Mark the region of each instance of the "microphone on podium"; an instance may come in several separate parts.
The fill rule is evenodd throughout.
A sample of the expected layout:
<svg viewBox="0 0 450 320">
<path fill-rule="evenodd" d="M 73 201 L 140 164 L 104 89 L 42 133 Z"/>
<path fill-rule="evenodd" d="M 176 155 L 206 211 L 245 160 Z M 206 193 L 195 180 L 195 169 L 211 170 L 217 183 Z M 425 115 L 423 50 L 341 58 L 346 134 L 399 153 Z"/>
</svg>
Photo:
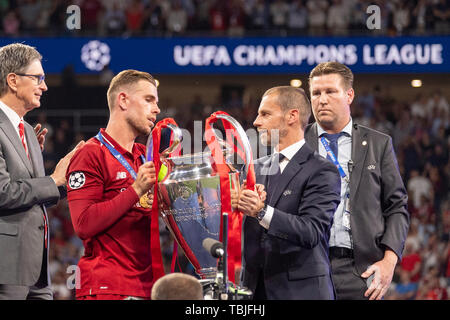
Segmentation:
<svg viewBox="0 0 450 320">
<path fill-rule="evenodd" d="M 225 252 L 224 251 L 223 244 L 220 242 L 214 239 L 210 238 L 205 238 L 202 243 L 202 245 L 206 251 L 207 250 L 214 258 L 219 258 L 224 256 Z"/>
</svg>

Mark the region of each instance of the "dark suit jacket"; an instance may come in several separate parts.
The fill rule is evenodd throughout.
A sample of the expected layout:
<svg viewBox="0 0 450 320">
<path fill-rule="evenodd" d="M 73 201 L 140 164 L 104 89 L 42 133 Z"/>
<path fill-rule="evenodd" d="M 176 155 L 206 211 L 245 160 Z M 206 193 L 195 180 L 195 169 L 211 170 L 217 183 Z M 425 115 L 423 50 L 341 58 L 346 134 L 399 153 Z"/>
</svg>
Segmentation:
<svg viewBox="0 0 450 320">
<path fill-rule="evenodd" d="M 331 280 L 328 252 L 329 235 L 334 213 L 340 200 L 340 178 L 336 167 L 304 144 L 287 165 L 280 178 L 276 190 L 271 198 L 266 200 L 266 204 L 275 208 L 273 216 L 268 230 L 264 229 L 255 218 L 246 216 L 243 223 L 243 262 L 241 280 L 243 285 L 254 291 L 256 287 L 260 272 L 264 271 L 264 282 L 268 299 L 334 299 L 333 286 Z M 270 167 L 270 157 L 266 156 L 255 162 L 256 183 L 267 185 L 267 176 L 264 172 Z"/>
<path fill-rule="evenodd" d="M 409 225 L 409 214 L 407 210 L 407 193 L 400 175 L 391 137 L 377 131 L 354 123 L 352 131 L 352 155 L 353 167 L 350 177 L 350 203 L 352 236 L 356 269 L 359 274 L 363 273 L 368 266 L 383 258 L 385 248 L 388 247 L 394 251 L 401 260 Z M 307 125 L 305 132 L 305 138 L 307 142 L 314 150 L 318 150 L 317 123 Z"/>
<path fill-rule="evenodd" d="M 47 271 L 48 255 L 44 248 L 44 214 L 46 215 L 45 204 L 55 204 L 60 197 L 60 193 L 52 178 L 45 176 L 42 154 L 34 130 L 28 123 L 24 123 L 27 145 L 31 160 L 27 156 L 21 141 L 15 129 L 6 115 L 0 109 L 0 250 L 0 284 L 46 287 L 50 282 Z"/>
</svg>

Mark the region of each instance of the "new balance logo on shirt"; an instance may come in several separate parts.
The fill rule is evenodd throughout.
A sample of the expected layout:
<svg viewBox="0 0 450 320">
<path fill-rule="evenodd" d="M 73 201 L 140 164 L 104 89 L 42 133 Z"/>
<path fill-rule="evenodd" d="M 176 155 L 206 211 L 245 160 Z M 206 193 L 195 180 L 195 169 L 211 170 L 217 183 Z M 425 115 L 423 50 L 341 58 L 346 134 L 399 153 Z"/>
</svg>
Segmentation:
<svg viewBox="0 0 450 320">
<path fill-rule="evenodd" d="M 125 179 L 127 176 L 126 172 L 117 172 L 116 180 L 123 179 Z"/>
</svg>

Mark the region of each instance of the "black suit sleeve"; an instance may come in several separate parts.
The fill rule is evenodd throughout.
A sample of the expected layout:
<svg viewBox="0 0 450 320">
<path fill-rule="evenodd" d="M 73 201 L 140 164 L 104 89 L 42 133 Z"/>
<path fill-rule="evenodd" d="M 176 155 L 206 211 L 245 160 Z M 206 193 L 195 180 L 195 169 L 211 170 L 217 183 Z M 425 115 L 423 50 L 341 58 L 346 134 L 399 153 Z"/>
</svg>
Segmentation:
<svg viewBox="0 0 450 320">
<path fill-rule="evenodd" d="M 385 245 L 395 252 L 401 260 L 402 253 L 409 226 L 409 214 L 407 210 L 407 193 L 400 174 L 391 138 L 389 138 L 386 143 L 382 160 L 381 174 L 382 178 L 381 181 L 382 185 L 381 204 L 382 211 L 385 219 L 385 231 L 380 243 Z"/>
<path fill-rule="evenodd" d="M 295 245 L 309 249 L 314 247 L 323 239 L 324 235 L 329 235 L 329 230 L 333 220 L 334 213 L 340 201 L 340 191 L 341 185 L 339 173 L 335 167 L 329 162 L 324 165 L 319 167 L 315 172 L 311 173 L 300 196 L 300 202 L 297 212 L 284 212 L 275 208 L 268 232 L 272 235 L 288 241 Z"/>
</svg>

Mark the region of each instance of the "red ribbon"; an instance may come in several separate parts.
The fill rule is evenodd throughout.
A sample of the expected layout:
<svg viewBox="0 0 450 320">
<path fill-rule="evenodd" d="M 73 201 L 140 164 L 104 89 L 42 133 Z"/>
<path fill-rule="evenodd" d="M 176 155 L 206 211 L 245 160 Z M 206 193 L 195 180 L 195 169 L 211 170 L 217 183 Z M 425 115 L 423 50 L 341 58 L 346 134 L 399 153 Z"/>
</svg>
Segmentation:
<svg viewBox="0 0 450 320">
<path fill-rule="evenodd" d="M 230 281 L 235 282 L 235 277 L 236 269 L 241 268 L 241 240 L 242 220 L 243 214 L 237 210 L 232 210 L 231 203 L 231 198 L 230 191 L 233 181 L 230 182 L 230 170 L 226 163 L 220 146 L 214 132 L 211 127 L 211 123 L 215 123 L 218 119 L 222 120 L 223 126 L 226 132 L 226 141 L 233 149 L 236 152 L 244 159 L 243 145 L 242 141 L 237 133 L 235 128 L 225 119 L 216 118 L 219 115 L 229 115 L 225 112 L 221 111 L 217 111 L 210 116 L 206 121 L 205 128 L 205 139 L 214 160 L 214 164 L 220 177 L 221 193 L 221 213 L 226 212 L 233 214 L 229 214 L 228 241 L 228 277 Z M 248 166 L 246 189 L 254 190 L 255 180 L 255 176 L 252 155 L 249 159 L 244 158 Z M 232 138 L 234 136 L 241 149 L 235 145 Z M 222 227 L 221 229 L 220 239 L 222 239 Z"/>
<path fill-rule="evenodd" d="M 154 193 L 151 220 L 151 253 L 152 261 L 153 283 L 165 274 L 163 265 L 161 248 L 160 244 L 159 223 L 159 210 L 157 193 L 158 195 L 158 179 L 156 179 L 154 186 Z M 155 166 L 155 170 L 157 177 L 160 170 L 161 164 L 159 151 L 160 147 L 161 132 L 163 128 L 166 128 L 169 123 L 177 126 L 176 122 L 171 118 L 165 118 L 157 123 L 152 132 L 152 140 L 153 144 L 152 157 Z M 179 153 L 181 148 L 177 148 L 173 153 Z M 170 144 L 172 142 L 173 134 L 172 132 Z"/>
</svg>

